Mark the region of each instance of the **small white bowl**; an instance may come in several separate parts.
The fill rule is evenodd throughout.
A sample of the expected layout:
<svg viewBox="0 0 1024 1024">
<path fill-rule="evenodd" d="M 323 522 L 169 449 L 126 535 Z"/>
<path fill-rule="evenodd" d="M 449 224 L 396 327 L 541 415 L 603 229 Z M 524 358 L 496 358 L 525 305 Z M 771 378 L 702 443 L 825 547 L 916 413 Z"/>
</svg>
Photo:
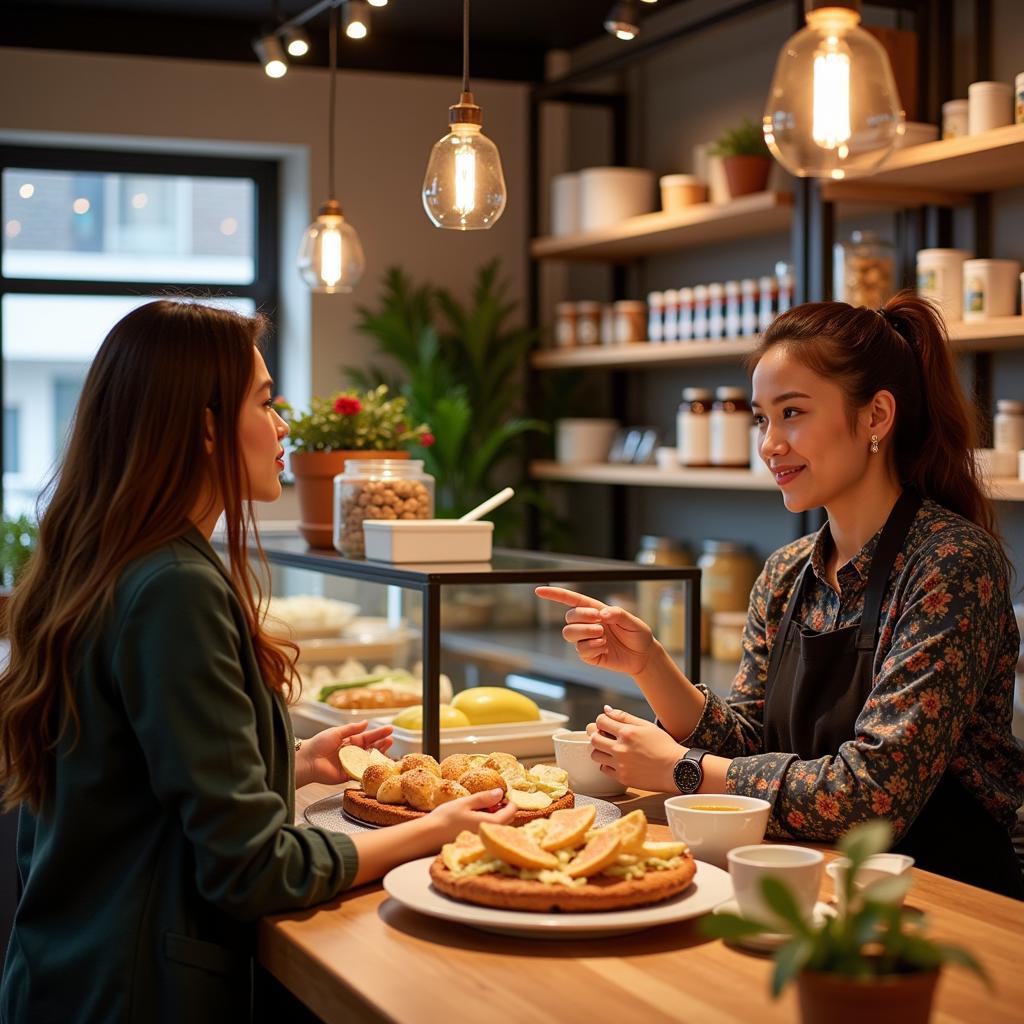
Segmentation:
<svg viewBox="0 0 1024 1024">
<path fill-rule="evenodd" d="M 771 803 L 762 799 L 736 795 L 714 794 L 686 794 L 668 798 L 665 802 L 666 817 L 673 836 L 687 844 L 694 858 L 722 868 L 727 867 L 727 854 L 731 848 L 759 843 L 763 839 L 771 809 Z M 731 807 L 738 809 L 725 811 L 696 809 L 702 806 Z"/>
<path fill-rule="evenodd" d="M 680 468 L 677 449 L 673 447 L 662 446 L 655 449 L 655 460 L 658 467 L 663 470 L 670 470 Z"/>
<path fill-rule="evenodd" d="M 891 853 L 882 853 L 867 858 L 859 871 L 855 884 L 856 890 L 861 891 L 869 885 L 884 878 L 902 876 L 909 872 L 914 863 L 914 858 L 907 855 Z M 846 857 L 840 857 L 830 862 L 824 869 L 833 882 L 837 904 L 841 912 L 845 912 L 845 876 L 850 862 Z M 905 893 L 894 902 L 901 906 L 905 897 Z"/>
</svg>

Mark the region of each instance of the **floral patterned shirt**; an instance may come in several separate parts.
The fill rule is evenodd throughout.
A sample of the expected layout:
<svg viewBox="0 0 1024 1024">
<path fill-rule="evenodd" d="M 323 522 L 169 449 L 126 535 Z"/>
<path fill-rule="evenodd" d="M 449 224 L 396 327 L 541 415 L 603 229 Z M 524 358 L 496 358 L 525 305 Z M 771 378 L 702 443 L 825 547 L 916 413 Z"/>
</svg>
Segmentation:
<svg viewBox="0 0 1024 1024">
<path fill-rule="evenodd" d="M 837 574 L 839 593 L 826 581 L 825 560 L 831 540 L 826 528 L 779 549 L 769 558 L 752 591 L 739 670 L 727 701 L 700 687 L 707 696 L 704 711 L 692 734 L 681 741 L 734 759 L 727 773 L 727 791 L 767 799 L 773 803 L 770 836 L 832 842 L 855 823 L 879 816 L 890 818 L 897 838 L 902 837 L 947 769 L 1009 830 L 1024 796 L 1024 750 L 1011 733 L 1014 676 L 1020 640 L 999 544 L 977 526 L 926 499 L 916 514 L 888 581 L 882 607 L 872 689 L 855 723 L 855 733 L 834 755 L 803 761 L 796 754 L 763 750 L 764 699 L 771 649 L 793 588 L 810 554 L 812 571 L 794 620 L 816 631 L 831 630 L 860 622 L 870 565 L 881 531 Z"/>
</svg>

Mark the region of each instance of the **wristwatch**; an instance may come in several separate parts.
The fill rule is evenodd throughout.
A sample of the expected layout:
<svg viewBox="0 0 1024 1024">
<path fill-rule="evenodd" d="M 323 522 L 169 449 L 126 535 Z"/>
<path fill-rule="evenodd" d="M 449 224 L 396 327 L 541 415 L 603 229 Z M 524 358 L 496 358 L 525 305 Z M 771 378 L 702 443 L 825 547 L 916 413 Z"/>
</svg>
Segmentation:
<svg viewBox="0 0 1024 1024">
<path fill-rule="evenodd" d="M 684 756 L 674 765 L 673 772 L 674 783 L 681 794 L 690 794 L 696 792 L 702 782 L 704 774 L 701 765 L 702 758 L 710 751 L 698 748 L 690 748 Z"/>
</svg>

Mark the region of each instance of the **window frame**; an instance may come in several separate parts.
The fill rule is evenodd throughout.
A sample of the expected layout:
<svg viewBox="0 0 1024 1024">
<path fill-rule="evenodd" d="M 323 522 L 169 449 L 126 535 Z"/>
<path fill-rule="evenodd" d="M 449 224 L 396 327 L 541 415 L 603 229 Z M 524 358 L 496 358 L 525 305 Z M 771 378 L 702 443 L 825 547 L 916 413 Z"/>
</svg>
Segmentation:
<svg viewBox="0 0 1024 1024">
<path fill-rule="evenodd" d="M 235 297 L 252 299 L 256 309 L 267 317 L 274 329 L 277 325 L 280 296 L 279 236 L 279 163 L 273 159 L 111 149 L 100 149 L 0 144 L 0 177 L 8 168 L 17 167 L 44 170 L 112 173 L 181 175 L 192 177 L 245 177 L 255 182 L 254 280 L 248 285 L 221 285 L 204 282 L 131 281 L 23 278 L 5 278 L 0 263 L 0 395 L 4 384 L 2 300 L 7 294 L 127 296 L 198 293 L 207 297 Z M 271 377 L 278 378 L 278 346 L 276 329 L 270 330 L 263 351 Z M 2 189 L 0 189 L 0 230 L 6 222 Z M 0 468 L 0 510 L 3 506 L 3 482 Z M 0 420 L 0 453 L 3 449 L 3 424 Z"/>
</svg>

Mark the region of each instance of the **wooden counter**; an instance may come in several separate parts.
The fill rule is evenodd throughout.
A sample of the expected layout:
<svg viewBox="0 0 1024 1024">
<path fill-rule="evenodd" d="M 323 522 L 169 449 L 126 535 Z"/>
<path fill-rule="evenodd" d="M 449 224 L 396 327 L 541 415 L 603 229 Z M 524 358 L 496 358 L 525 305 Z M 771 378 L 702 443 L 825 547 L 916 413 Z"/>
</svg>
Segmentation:
<svg viewBox="0 0 1024 1024">
<path fill-rule="evenodd" d="M 700 1021 L 706 1024 L 791 1024 L 798 1019 L 794 986 L 773 1002 L 768 989 L 772 961 L 702 937 L 695 920 L 617 937 L 581 941 L 553 941 L 506 938 L 422 916 L 397 905 L 376 885 L 355 890 L 314 910 L 265 919 L 260 930 L 259 959 L 266 968 L 326 1022 L 385 1021 L 400 1024 L 460 1024 L 463 1020 L 491 1024 L 573 1024 L 578 1021 L 657 1024 L 673 1021 Z M 963 944 L 981 960 L 997 986 L 991 994 L 975 976 L 954 966 L 943 969 L 932 1024 L 1021 1022 L 1024 1003 L 1024 975 L 1019 966 L 1024 940 L 1024 904 L 915 869 L 915 883 L 907 902 L 930 914 L 933 936 Z M 624 811 L 642 807 L 652 822 L 664 821 L 661 796 L 627 797 L 620 801 Z M 314 784 L 299 792 L 299 809 L 332 791 Z M 822 898 L 831 896 L 831 884 L 826 875 Z M 667 826 L 655 827 L 668 838 Z"/>
</svg>

